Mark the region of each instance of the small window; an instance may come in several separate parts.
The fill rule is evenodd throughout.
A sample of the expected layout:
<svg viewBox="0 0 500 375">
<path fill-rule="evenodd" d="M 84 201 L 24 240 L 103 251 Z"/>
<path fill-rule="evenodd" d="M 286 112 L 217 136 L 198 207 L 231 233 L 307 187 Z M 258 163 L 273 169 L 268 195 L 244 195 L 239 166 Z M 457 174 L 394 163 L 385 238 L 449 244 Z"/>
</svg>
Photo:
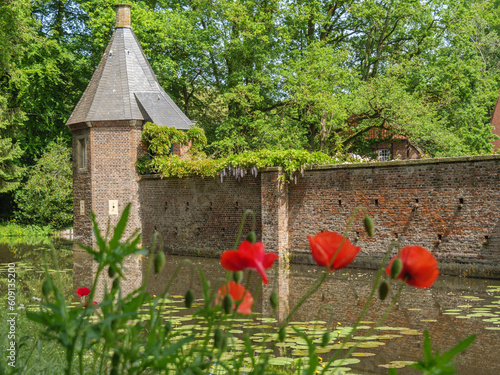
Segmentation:
<svg viewBox="0 0 500 375">
<path fill-rule="evenodd" d="M 77 163 L 78 169 L 86 169 L 86 137 L 82 137 L 77 139 Z"/>
<path fill-rule="evenodd" d="M 378 161 L 386 161 L 390 160 L 391 156 L 391 153 L 389 149 L 380 149 L 376 152 L 378 152 Z"/>
</svg>

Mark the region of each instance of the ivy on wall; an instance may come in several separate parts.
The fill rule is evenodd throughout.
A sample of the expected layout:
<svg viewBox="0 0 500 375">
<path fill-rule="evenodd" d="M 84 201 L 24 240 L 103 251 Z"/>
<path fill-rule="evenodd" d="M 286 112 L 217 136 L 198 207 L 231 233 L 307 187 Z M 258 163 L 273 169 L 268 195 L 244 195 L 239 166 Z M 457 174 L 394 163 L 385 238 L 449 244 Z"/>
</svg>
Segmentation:
<svg viewBox="0 0 500 375">
<path fill-rule="evenodd" d="M 138 171 L 142 174 L 160 174 L 165 177 L 176 177 L 180 178 L 188 176 L 215 177 L 220 175 L 221 181 L 227 176 L 233 176 L 239 179 L 249 173 L 257 176 L 259 169 L 269 167 L 282 167 L 284 174 L 292 180 L 299 173 L 303 174 L 305 169 L 320 165 L 329 165 L 350 162 L 370 161 L 356 156 L 341 159 L 333 157 L 321 152 L 311 152 L 299 149 L 283 150 L 266 150 L 248 151 L 225 158 L 208 158 L 201 150 L 207 143 L 203 130 L 197 127 L 193 127 L 186 132 L 181 131 L 171 127 L 161 127 L 151 123 L 146 123 L 141 137 L 148 145 L 148 155 L 138 160 Z M 171 152 L 173 144 L 188 145 L 191 141 L 191 147 L 186 158 L 181 158 Z"/>
</svg>

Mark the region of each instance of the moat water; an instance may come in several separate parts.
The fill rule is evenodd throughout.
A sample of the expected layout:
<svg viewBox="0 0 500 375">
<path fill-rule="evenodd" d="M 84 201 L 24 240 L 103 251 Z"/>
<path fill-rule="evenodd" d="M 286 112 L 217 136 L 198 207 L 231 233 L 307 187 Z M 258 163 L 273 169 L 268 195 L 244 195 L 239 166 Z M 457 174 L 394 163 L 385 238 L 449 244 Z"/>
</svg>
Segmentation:
<svg viewBox="0 0 500 375">
<path fill-rule="evenodd" d="M 360 328 L 351 341 L 363 341 L 350 358 L 356 359 L 349 367 L 352 374 L 387 374 L 389 367 L 399 367 L 398 374 L 418 373 L 405 365 L 423 357 L 423 330 L 429 331 L 433 347 L 442 353 L 469 335 L 476 334 L 477 339 L 468 350 L 456 358 L 458 374 L 499 374 L 500 368 L 500 280 L 479 279 L 441 276 L 429 290 L 405 287 L 397 304 L 381 327 L 366 335 L 382 315 L 389 303 L 389 297 L 384 303 L 375 298 Z M 331 274 L 322 286 L 292 317 L 294 324 L 308 332 L 320 326 L 336 327 L 332 332 L 339 332 L 353 325 L 370 292 L 376 271 L 357 269 L 344 269 Z M 278 273 L 278 266 L 268 271 L 270 282 L 263 289 L 257 274 L 253 274 L 249 287 L 256 299 L 253 310 L 257 313 L 252 319 L 269 322 L 274 316 L 269 306 L 267 297 L 273 288 L 278 291 L 283 302 L 281 314 L 286 314 L 286 309 L 292 308 L 321 272 L 318 267 L 292 264 L 287 272 Z M 38 306 L 36 299 L 41 297 L 40 285 L 44 277 L 43 263 L 48 259 L 49 267 L 55 267 L 50 255 L 44 259 L 43 253 L 47 245 L 11 244 L 0 244 L 0 296 L 4 297 L 6 289 L 2 286 L 6 281 L 6 263 L 16 263 L 17 279 L 20 290 L 33 298 L 32 308 Z M 82 250 L 74 250 L 71 242 L 59 241 L 55 244 L 60 273 L 66 281 L 66 288 L 70 295 L 77 287 L 86 286 L 91 278 L 92 258 Z M 167 255 L 167 265 L 160 275 L 149 277 L 147 290 L 154 295 L 161 294 L 167 281 L 184 257 Z M 201 298 L 201 287 L 196 271 L 191 282 L 191 272 L 181 271 L 169 293 L 181 303 L 187 287 L 191 284 L 197 298 Z M 201 269 L 214 286 L 225 273 L 217 258 L 190 258 L 194 269 Z M 303 344 L 296 341 L 287 347 L 282 347 L 276 357 L 299 357 L 304 355 Z M 135 279 L 144 282 L 147 262 L 145 258 L 131 264 L 129 270 Z M 318 354 L 326 360 L 336 349 L 333 345 L 327 352 Z M 189 314 L 189 310 L 183 312 L 178 309 L 180 314 Z"/>
</svg>

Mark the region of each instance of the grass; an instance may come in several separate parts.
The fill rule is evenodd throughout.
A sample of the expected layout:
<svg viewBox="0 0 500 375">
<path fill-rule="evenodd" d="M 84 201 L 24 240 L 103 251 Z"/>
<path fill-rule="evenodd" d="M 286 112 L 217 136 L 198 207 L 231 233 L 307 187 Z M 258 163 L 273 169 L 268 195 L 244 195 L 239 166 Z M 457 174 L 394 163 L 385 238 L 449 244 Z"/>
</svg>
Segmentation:
<svg viewBox="0 0 500 375">
<path fill-rule="evenodd" d="M 9 221 L 0 223 L 0 244 L 14 245 L 23 243 L 27 244 L 50 243 L 49 235 L 55 231 L 51 226 L 43 226 L 19 224 L 15 218 Z"/>
</svg>

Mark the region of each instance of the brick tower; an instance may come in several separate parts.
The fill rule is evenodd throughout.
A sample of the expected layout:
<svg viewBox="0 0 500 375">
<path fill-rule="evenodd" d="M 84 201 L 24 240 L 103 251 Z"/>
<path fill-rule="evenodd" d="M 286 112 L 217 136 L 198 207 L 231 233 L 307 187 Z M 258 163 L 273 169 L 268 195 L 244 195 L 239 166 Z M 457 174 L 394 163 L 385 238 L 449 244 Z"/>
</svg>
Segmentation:
<svg viewBox="0 0 500 375">
<path fill-rule="evenodd" d="M 108 221 L 112 225 L 116 224 L 124 208 L 128 203 L 132 204 L 129 222 L 125 235 L 129 235 L 141 226 L 138 185 L 138 175 L 136 171 L 136 162 L 143 150 L 140 138 L 143 124 L 149 121 L 161 126 L 168 126 L 187 131 L 192 123 L 160 86 L 149 64 L 131 27 L 129 4 L 116 5 L 116 26 L 113 35 L 89 84 L 67 123 L 73 134 L 74 235 L 77 241 L 90 245 L 93 241 L 92 225 L 89 212 L 94 211 L 102 231 L 106 229 Z"/>
</svg>

